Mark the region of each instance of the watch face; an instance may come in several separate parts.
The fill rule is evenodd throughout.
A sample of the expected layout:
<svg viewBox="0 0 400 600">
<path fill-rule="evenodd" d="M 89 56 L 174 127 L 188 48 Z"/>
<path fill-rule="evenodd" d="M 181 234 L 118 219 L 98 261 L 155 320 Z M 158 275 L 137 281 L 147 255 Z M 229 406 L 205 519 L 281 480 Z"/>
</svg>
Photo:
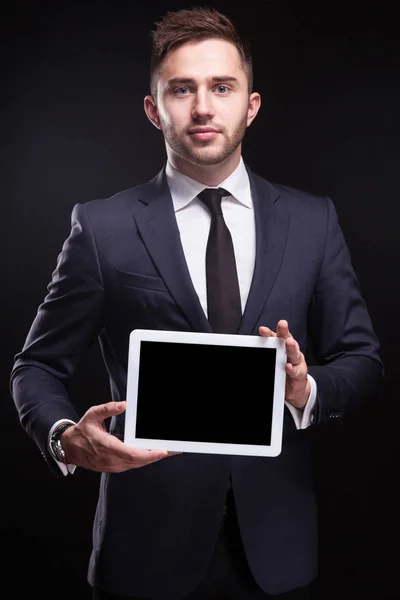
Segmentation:
<svg viewBox="0 0 400 600">
<path fill-rule="evenodd" d="M 62 447 L 61 444 L 60 440 L 57 440 L 52 442 L 52 449 L 55 457 L 57 461 L 61 462 L 65 462 L 65 452 Z"/>
</svg>

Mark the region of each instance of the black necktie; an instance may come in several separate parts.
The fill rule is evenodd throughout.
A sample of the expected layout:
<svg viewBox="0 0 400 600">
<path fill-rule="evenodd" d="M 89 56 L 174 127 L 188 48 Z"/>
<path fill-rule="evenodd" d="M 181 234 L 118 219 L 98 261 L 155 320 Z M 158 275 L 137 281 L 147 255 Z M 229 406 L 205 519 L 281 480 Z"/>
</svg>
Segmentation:
<svg viewBox="0 0 400 600">
<path fill-rule="evenodd" d="M 242 316 L 240 294 L 232 239 L 228 228 L 223 217 L 221 206 L 222 196 L 230 194 L 222 188 L 214 189 L 206 189 L 197 196 L 206 205 L 211 214 L 211 223 L 206 252 L 206 271 L 208 319 L 214 333 L 237 333 Z"/>
</svg>

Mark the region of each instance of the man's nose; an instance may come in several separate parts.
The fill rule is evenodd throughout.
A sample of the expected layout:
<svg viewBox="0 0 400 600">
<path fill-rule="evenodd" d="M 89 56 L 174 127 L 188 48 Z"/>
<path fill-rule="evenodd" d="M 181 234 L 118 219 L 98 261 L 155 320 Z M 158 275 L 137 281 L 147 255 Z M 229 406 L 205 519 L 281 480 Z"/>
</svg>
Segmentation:
<svg viewBox="0 0 400 600">
<path fill-rule="evenodd" d="M 192 116 L 194 119 L 198 118 L 202 118 L 206 117 L 211 118 L 214 116 L 215 112 L 212 96 L 209 92 L 203 91 L 198 91 L 195 95 L 192 110 Z"/>
</svg>

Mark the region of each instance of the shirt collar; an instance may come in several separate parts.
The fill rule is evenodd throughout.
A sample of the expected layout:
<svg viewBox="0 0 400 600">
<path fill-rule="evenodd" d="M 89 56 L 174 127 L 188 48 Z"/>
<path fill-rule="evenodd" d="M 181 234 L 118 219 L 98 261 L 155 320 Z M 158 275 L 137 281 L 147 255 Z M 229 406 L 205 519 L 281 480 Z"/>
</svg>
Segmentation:
<svg viewBox="0 0 400 600">
<path fill-rule="evenodd" d="M 185 207 L 202 191 L 207 187 L 209 187 L 185 175 L 173 167 L 168 160 L 166 167 L 166 175 L 172 198 L 175 212 Z M 237 167 L 218 187 L 222 187 L 228 191 L 238 202 L 249 208 L 253 207 L 252 206 L 249 177 L 242 156 Z"/>
</svg>

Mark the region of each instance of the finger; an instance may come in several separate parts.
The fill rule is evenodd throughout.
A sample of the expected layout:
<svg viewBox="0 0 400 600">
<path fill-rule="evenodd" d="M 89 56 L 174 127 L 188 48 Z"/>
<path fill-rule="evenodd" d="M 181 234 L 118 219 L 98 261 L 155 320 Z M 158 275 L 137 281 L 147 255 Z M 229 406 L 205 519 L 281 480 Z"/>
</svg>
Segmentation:
<svg viewBox="0 0 400 600">
<path fill-rule="evenodd" d="M 293 379 L 296 379 L 299 375 L 299 370 L 296 366 L 291 363 L 286 363 L 285 368 L 287 375 Z"/>
<path fill-rule="evenodd" d="M 286 374 L 290 379 L 300 381 L 305 381 L 307 378 L 307 369 L 305 361 L 297 365 L 293 365 L 290 363 L 286 363 L 285 368 Z"/>
<path fill-rule="evenodd" d="M 264 337 L 276 337 L 276 333 L 266 326 L 260 326 L 259 329 L 259 334 Z"/>
<path fill-rule="evenodd" d="M 92 406 L 88 410 L 86 414 L 88 418 L 99 423 L 101 423 L 106 419 L 112 416 L 120 414 L 126 409 L 126 401 L 119 402 L 110 402 L 99 405 Z"/>
<path fill-rule="evenodd" d="M 146 465 L 150 463 L 156 462 L 168 456 L 168 452 L 164 450 L 155 450 L 135 449 L 134 452 L 133 460 L 136 466 L 142 466 Z"/>
<path fill-rule="evenodd" d="M 285 346 L 286 346 L 287 362 L 296 365 L 300 364 L 303 358 L 298 342 L 292 337 L 286 339 Z"/>
<path fill-rule="evenodd" d="M 276 330 L 278 338 L 279 337 L 285 339 L 292 337 L 291 333 L 289 331 L 288 322 L 285 320 L 279 320 L 277 326 Z"/>
<path fill-rule="evenodd" d="M 131 447 L 115 437 L 114 439 L 116 443 L 112 449 L 115 451 L 115 456 L 119 459 L 127 463 L 133 464 L 135 466 L 142 466 L 162 459 L 168 457 L 168 452 L 165 450 L 151 450 Z"/>
<path fill-rule="evenodd" d="M 172 456 L 183 453 L 178 451 L 155 450 L 141 449 L 130 447 L 127 453 L 126 450 L 126 444 L 121 442 L 124 447 L 124 449 L 119 456 L 121 460 L 136 467 L 140 467 L 160 460 L 167 457 Z"/>
</svg>

